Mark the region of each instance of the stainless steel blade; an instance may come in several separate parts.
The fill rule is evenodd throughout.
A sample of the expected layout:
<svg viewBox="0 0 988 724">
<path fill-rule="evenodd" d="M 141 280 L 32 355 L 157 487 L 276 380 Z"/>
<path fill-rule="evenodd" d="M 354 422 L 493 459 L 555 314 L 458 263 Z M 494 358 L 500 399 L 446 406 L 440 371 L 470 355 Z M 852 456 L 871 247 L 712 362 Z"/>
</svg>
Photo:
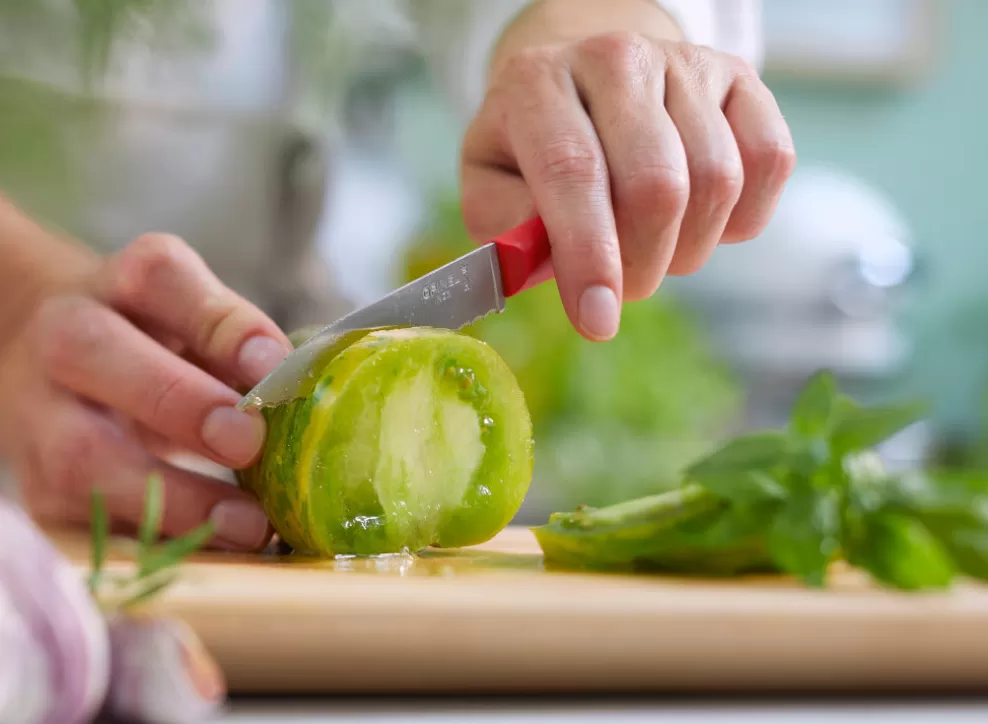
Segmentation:
<svg viewBox="0 0 988 724">
<path fill-rule="evenodd" d="M 504 311 L 504 299 L 500 268 L 495 244 L 491 243 L 481 247 L 390 293 L 372 304 L 356 310 L 325 327 L 300 346 L 245 396 L 238 406 L 242 409 L 275 406 L 297 398 L 314 376 L 314 365 L 322 354 L 345 334 L 358 331 L 388 327 L 427 326 L 457 330 L 492 313 Z"/>
</svg>

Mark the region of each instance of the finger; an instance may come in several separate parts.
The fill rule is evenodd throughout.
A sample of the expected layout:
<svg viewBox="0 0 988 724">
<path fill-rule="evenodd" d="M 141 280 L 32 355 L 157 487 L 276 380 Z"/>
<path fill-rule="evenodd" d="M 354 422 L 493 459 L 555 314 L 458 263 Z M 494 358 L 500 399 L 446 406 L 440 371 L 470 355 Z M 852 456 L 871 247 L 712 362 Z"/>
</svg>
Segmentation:
<svg viewBox="0 0 988 724">
<path fill-rule="evenodd" d="M 629 302 L 650 297 L 659 286 L 673 257 L 689 195 L 689 175 L 686 154 L 675 125 L 665 109 L 664 60 L 658 60 L 651 42 L 634 36 L 604 35 L 589 39 L 580 46 L 574 66 L 573 75 L 605 152 L 623 265 L 623 298 Z"/>
<path fill-rule="evenodd" d="M 591 120 L 582 107 L 568 68 L 544 49 L 520 53 L 507 63 L 486 99 L 478 122 L 465 146 L 465 156 L 486 165 L 516 167 L 529 186 L 537 208 L 548 230 L 552 249 L 552 261 L 562 302 L 570 321 L 589 340 L 611 339 L 619 327 L 622 280 L 621 259 L 611 201 L 606 161 Z"/>
<path fill-rule="evenodd" d="M 710 64 L 708 72 L 698 72 L 697 65 L 703 61 L 691 54 L 686 56 L 673 53 L 669 57 L 669 68 L 667 73 L 666 106 L 679 132 L 687 155 L 690 180 L 690 197 L 682 223 L 677 248 L 669 269 L 670 274 L 681 275 L 694 273 L 706 263 L 720 241 L 729 218 L 739 198 L 744 180 L 742 160 L 732 130 L 720 108 L 731 80 L 718 70 L 720 65 Z"/>
<path fill-rule="evenodd" d="M 471 238 L 477 243 L 482 243 L 519 225 L 537 214 L 534 200 L 525 181 L 516 170 L 471 162 L 464 162 L 461 172 L 461 204 L 464 223 Z"/>
<path fill-rule="evenodd" d="M 209 545 L 218 548 L 256 550 L 263 548 L 272 535 L 270 525 L 255 499 L 235 486 L 176 468 L 152 457 L 107 416 L 86 406 L 69 394 L 55 392 L 42 420 L 35 418 L 39 480 L 35 480 L 32 502 L 42 518 L 60 523 L 83 524 L 89 522 L 91 491 L 102 493 L 109 517 L 116 527 L 135 532 L 143 519 L 147 482 L 153 472 L 161 476 L 163 494 L 162 535 L 173 538 L 211 520 L 217 529 Z"/>
<path fill-rule="evenodd" d="M 119 415 L 118 423 L 140 444 L 143 449 L 153 456 L 160 459 L 167 459 L 171 456 L 185 451 L 185 448 L 166 437 L 129 418 Z"/>
<path fill-rule="evenodd" d="M 265 426 L 261 416 L 234 409 L 241 396 L 203 371 L 163 348 L 111 309 L 90 298 L 51 298 L 39 311 L 37 327 L 40 359 L 47 375 L 58 384 L 88 399 L 119 411 L 179 445 L 233 468 L 249 466 L 259 453 L 265 434 Z"/>
<path fill-rule="evenodd" d="M 739 199 L 731 214 L 724 233 L 723 242 L 735 242 L 749 240 L 761 233 L 773 215 L 786 183 L 795 168 L 796 156 L 790 131 L 772 94 L 752 70 L 738 74 L 725 105 L 724 114 L 733 131 L 743 164 L 744 186 Z"/>
<path fill-rule="evenodd" d="M 260 309 L 228 288 L 217 278 L 198 254 L 179 238 L 165 234 L 149 234 L 139 238 L 110 260 L 102 279 L 101 290 L 106 300 L 129 315 L 162 328 L 180 339 L 213 371 L 231 386 L 253 386 L 293 349 L 286 336 Z"/>
<path fill-rule="evenodd" d="M 537 215 L 533 200 L 524 179 L 515 172 L 483 166 L 470 166 L 462 170 L 462 201 L 464 220 L 468 233 L 476 243 L 482 243 L 515 227 Z M 554 270 L 550 258 L 530 274 L 526 289 L 554 279 Z M 498 199 L 498 204 L 491 204 L 489 199 Z"/>
</svg>

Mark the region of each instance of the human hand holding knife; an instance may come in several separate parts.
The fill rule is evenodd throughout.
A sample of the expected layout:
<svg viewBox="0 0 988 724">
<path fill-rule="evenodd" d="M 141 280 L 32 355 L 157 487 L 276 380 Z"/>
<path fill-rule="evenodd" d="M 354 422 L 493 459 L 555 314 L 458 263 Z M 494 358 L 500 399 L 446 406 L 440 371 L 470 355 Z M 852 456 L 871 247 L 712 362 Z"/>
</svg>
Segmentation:
<svg viewBox="0 0 988 724">
<path fill-rule="evenodd" d="M 318 359 L 344 335 L 352 332 L 385 327 L 429 326 L 451 329 L 459 329 L 490 314 L 504 312 L 506 299 L 552 277 L 551 249 L 546 229 L 540 217 L 536 217 L 496 237 L 476 249 L 397 289 L 378 300 L 345 316 L 321 329 L 293 352 L 243 398 L 238 407 L 244 409 L 278 405 L 296 398 L 303 390 Z"/>
</svg>

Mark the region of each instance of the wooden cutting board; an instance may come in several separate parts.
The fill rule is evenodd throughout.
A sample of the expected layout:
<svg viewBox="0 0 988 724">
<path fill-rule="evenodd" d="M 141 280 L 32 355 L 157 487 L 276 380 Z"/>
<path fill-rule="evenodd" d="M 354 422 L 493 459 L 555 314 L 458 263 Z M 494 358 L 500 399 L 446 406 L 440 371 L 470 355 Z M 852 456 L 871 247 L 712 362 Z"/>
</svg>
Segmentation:
<svg viewBox="0 0 988 724">
<path fill-rule="evenodd" d="M 464 693 L 683 691 L 918 691 L 988 689 L 988 588 L 964 584 L 945 594 L 913 595 L 877 590 L 852 571 L 837 571 L 834 589 L 818 593 L 781 578 L 761 577 L 719 582 L 645 576 L 563 574 L 544 571 L 534 536 L 526 529 L 508 528 L 488 544 L 456 553 L 434 553 L 423 557 L 294 564 L 283 559 L 206 553 L 189 560 L 181 580 L 156 603 L 161 609 L 186 619 L 221 663 L 233 692 Z M 84 538 L 55 533 L 56 544 L 83 567 L 88 553 Z"/>
</svg>

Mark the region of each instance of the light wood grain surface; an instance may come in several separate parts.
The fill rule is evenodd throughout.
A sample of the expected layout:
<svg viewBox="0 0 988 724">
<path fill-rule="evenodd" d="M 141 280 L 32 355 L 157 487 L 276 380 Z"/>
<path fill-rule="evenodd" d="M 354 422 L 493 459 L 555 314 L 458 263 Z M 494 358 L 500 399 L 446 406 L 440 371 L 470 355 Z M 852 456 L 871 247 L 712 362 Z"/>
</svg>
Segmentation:
<svg viewBox="0 0 988 724">
<path fill-rule="evenodd" d="M 188 563 L 181 580 L 155 605 L 188 621 L 221 663 L 233 692 L 474 693 L 680 691 L 845 691 L 988 690 L 988 588 L 964 584 L 945 594 L 902 594 L 876 589 L 850 571 L 837 572 L 835 589 L 818 593 L 781 578 L 763 577 L 732 581 L 708 581 L 646 576 L 582 575 L 544 572 L 535 539 L 526 529 L 509 528 L 485 546 L 437 556 L 309 563 L 220 554 L 201 554 Z M 84 567 L 88 552 L 83 538 L 54 532 L 56 543 Z"/>
</svg>

